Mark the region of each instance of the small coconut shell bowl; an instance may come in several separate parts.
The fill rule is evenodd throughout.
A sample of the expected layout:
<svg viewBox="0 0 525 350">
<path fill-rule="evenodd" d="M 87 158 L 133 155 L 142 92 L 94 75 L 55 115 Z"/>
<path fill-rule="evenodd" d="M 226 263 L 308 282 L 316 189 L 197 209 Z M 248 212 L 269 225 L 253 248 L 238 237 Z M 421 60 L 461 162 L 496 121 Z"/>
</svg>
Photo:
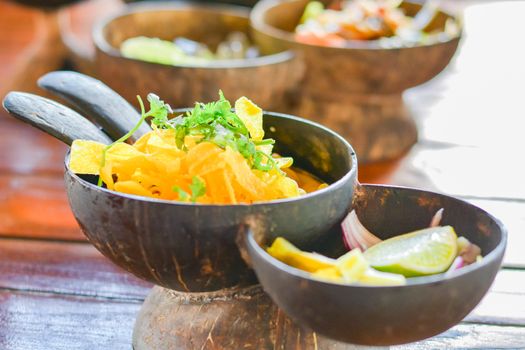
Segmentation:
<svg viewBox="0 0 525 350">
<path fill-rule="evenodd" d="M 119 49 L 124 40 L 138 36 L 155 37 L 171 41 L 180 36 L 204 43 L 213 49 L 233 31 L 240 31 L 249 35 L 249 13 L 247 8 L 224 5 L 208 5 L 192 3 L 163 2 L 128 5 L 117 14 L 97 23 L 93 32 L 96 49 L 96 68 L 99 78 L 109 85 L 129 101 L 135 103 L 137 94 L 143 95 L 152 92 L 162 97 L 174 107 L 191 107 L 195 101 L 209 101 L 217 99 L 217 90 L 222 89 L 226 96 L 256 96 L 259 104 L 269 109 L 282 109 L 289 91 L 295 88 L 303 73 L 303 66 L 292 52 L 283 50 L 269 51 L 263 56 L 246 59 L 211 61 L 206 66 L 198 65 L 181 65 L 177 66 L 146 62 L 134 59 L 123 57 Z"/>
<path fill-rule="evenodd" d="M 260 283 L 278 306 L 296 322 L 326 337 L 349 343 L 369 345 L 391 345 L 418 341 L 438 334 L 454 326 L 472 311 L 489 289 L 499 269 L 505 250 L 507 239 L 506 230 L 499 221 L 484 211 L 466 202 L 452 197 L 415 189 L 375 185 L 357 185 L 353 205 L 363 225 L 383 239 L 427 227 L 436 210 L 443 208 L 444 213 L 441 225 L 452 225 L 458 234 L 480 246 L 484 256 L 482 261 L 462 268 L 450 274 L 444 274 L 408 279 L 407 286 L 377 287 L 329 283 L 312 278 L 308 273 L 286 265 L 270 256 L 257 242 L 257 234 L 249 235 L 247 242 L 250 257 Z M 331 245 L 327 242 L 324 253 L 340 257 L 343 244 L 340 233 L 333 238 L 337 243 Z"/>
<path fill-rule="evenodd" d="M 294 31 L 309 0 L 263 0 L 256 5 L 251 14 L 251 22 L 254 39 L 264 53 L 278 50 L 293 49 L 306 63 L 306 73 L 301 84 L 301 91 L 291 113 L 315 120 L 331 128 L 349 140 L 359 154 L 360 164 L 393 158 L 405 153 L 417 140 L 417 129 L 402 99 L 402 93 L 407 89 L 421 84 L 431 79 L 445 68 L 455 53 L 460 39 L 460 35 L 448 37 L 432 44 L 398 48 L 382 48 L 377 41 L 348 41 L 346 47 L 328 47 L 297 42 L 294 37 Z M 453 17 L 440 11 L 428 26 L 428 30 L 443 30 L 446 20 Z M 406 2 L 401 5 L 407 15 L 414 15 L 421 8 L 420 4 Z M 326 5 L 330 1 L 322 0 Z"/>
</svg>

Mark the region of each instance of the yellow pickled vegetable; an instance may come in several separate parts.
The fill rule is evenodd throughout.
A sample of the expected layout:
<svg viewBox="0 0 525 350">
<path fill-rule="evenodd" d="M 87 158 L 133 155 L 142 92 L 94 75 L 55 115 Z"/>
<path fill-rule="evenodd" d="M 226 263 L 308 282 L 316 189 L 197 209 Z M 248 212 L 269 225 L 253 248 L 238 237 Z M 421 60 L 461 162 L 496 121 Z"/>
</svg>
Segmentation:
<svg viewBox="0 0 525 350">
<path fill-rule="evenodd" d="M 323 256 L 318 254 L 304 252 L 300 250 L 284 238 L 278 237 L 267 250 L 268 253 L 275 258 L 287 264 L 296 268 L 310 272 L 314 272 L 318 270 L 335 266 L 335 260 Z"/>
<path fill-rule="evenodd" d="M 343 282 L 342 276 L 338 269 L 335 267 L 330 267 L 328 268 L 320 269 L 312 273 L 312 277 L 314 277 L 318 279 L 327 281 L 331 282 L 335 282 L 339 283 Z"/>
<path fill-rule="evenodd" d="M 372 268 L 369 268 L 362 274 L 359 280 L 360 284 L 376 286 L 389 286 L 406 285 L 406 279 L 403 275 L 385 272 L 378 271 Z"/>
<path fill-rule="evenodd" d="M 263 113 L 262 109 L 255 104 L 250 100 L 244 96 L 235 101 L 235 112 L 245 125 L 249 132 L 252 139 L 259 141 L 264 138 L 263 121 Z"/>
</svg>

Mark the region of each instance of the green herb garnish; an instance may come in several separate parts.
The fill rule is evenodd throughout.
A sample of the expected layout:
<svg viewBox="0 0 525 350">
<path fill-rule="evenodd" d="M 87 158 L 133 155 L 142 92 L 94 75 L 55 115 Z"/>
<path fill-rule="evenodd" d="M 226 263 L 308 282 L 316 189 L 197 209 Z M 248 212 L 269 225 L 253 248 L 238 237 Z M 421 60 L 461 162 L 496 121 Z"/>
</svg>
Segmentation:
<svg viewBox="0 0 525 350">
<path fill-rule="evenodd" d="M 178 193 L 179 199 L 181 201 L 187 201 L 189 196 L 190 195 L 179 186 L 173 186 L 172 190 Z"/>
<path fill-rule="evenodd" d="M 135 126 L 130 131 L 114 142 L 104 148 L 102 158 L 100 169 L 104 167 L 106 162 L 106 155 L 108 150 L 112 148 L 115 144 L 124 142 L 136 132 L 140 126 L 148 117 L 152 117 L 152 124 L 160 126 L 165 126 L 168 122 L 168 115 L 173 113 L 171 107 L 159 98 L 157 95 L 151 93 L 147 95 L 147 99 L 150 104 L 150 109 L 146 113 L 143 102 L 140 96 L 137 96 L 141 110 L 141 117 Z M 102 179 L 99 174 L 98 186 L 102 186 Z"/>
<path fill-rule="evenodd" d="M 206 192 L 206 187 L 205 182 L 196 176 L 193 176 L 192 181 L 190 185 L 191 195 L 190 200 L 194 203 L 196 202 L 197 198 L 203 196 Z"/>
<path fill-rule="evenodd" d="M 147 98 L 150 104 L 150 110 L 146 113 L 144 113 L 144 107 L 142 101 L 138 95 L 137 97 L 141 106 L 142 120 L 148 117 L 152 117 L 151 124 L 164 129 L 173 127 L 169 122 L 168 114 L 173 114 L 171 107 L 154 94 L 150 93 Z"/>
<path fill-rule="evenodd" d="M 214 143 L 222 148 L 230 147 L 242 154 L 253 168 L 264 171 L 268 171 L 276 167 L 275 162 L 272 157 L 261 151 L 256 149 L 256 145 L 261 145 L 272 144 L 276 141 L 269 139 L 255 142 L 251 140 L 249 132 L 241 119 L 232 111 L 232 107 L 229 101 L 225 99 L 222 91 L 219 91 L 219 99 L 218 101 L 205 104 L 201 103 L 196 103 L 195 107 L 184 116 L 180 116 L 169 122 L 176 127 L 176 143 L 179 148 L 184 149 L 184 141 L 186 136 L 191 135 L 203 136 L 199 139 L 199 142 L 208 141 Z M 262 161 L 267 158 L 266 164 Z"/>
<path fill-rule="evenodd" d="M 193 175 L 192 182 L 189 187 L 191 192 L 191 196 L 179 186 L 173 186 L 173 191 L 178 192 L 179 200 L 184 201 L 188 201 L 188 196 L 191 203 L 195 203 L 198 198 L 202 196 L 206 193 L 206 188 L 205 183 L 201 179 Z"/>
</svg>

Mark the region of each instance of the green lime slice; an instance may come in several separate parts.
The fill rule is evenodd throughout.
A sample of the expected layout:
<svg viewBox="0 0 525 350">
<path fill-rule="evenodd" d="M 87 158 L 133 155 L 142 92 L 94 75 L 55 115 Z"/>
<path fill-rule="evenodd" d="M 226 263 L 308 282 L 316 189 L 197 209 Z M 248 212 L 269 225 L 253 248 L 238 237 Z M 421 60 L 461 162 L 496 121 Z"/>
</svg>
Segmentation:
<svg viewBox="0 0 525 350">
<path fill-rule="evenodd" d="M 372 267 L 381 271 L 401 274 L 407 277 L 429 275 L 443 272 L 447 270 L 457 255 L 457 237 L 454 229 L 450 226 L 445 226 L 441 227 L 433 227 L 394 237 L 381 242 L 371 247 L 364 253 L 365 257 Z"/>
<path fill-rule="evenodd" d="M 300 24 L 304 23 L 310 19 L 316 18 L 318 16 L 324 11 L 324 4 L 318 1 L 310 1 L 306 6 L 302 16 L 300 20 Z"/>
</svg>

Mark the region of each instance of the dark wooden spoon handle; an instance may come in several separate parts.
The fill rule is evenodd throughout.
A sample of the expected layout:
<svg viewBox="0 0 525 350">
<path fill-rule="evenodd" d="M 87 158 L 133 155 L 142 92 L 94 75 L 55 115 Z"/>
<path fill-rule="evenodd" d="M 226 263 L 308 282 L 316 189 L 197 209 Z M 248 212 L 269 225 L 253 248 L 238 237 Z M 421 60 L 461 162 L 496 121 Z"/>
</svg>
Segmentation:
<svg viewBox="0 0 525 350">
<path fill-rule="evenodd" d="M 32 94 L 20 92 L 11 92 L 3 99 L 3 105 L 6 110 L 16 118 L 33 126 L 45 132 L 69 145 L 76 139 L 80 139 L 97 141 L 105 144 L 109 144 L 113 141 L 105 133 L 92 123 L 76 112 L 66 107 L 51 100 Z"/>
<path fill-rule="evenodd" d="M 101 125 L 105 132 L 115 140 L 124 135 L 136 125 L 140 118 L 140 114 L 121 96 L 102 82 L 86 75 L 75 72 L 67 71 L 55 71 L 42 76 L 38 81 L 39 86 L 63 98 L 71 103 L 85 115 L 91 118 Z M 129 140 L 135 141 L 141 136 L 152 129 L 144 122 L 141 126 Z"/>
</svg>

